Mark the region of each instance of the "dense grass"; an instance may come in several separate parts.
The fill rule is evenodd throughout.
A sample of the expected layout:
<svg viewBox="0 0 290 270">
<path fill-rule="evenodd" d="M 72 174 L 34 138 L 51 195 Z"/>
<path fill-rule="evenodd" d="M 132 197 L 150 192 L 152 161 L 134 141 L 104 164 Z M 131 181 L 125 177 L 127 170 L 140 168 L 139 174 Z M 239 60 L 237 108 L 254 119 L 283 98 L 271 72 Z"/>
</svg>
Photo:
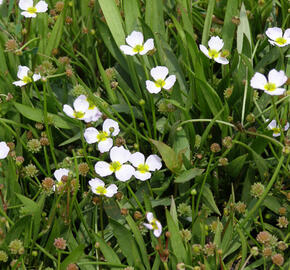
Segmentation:
<svg viewBox="0 0 290 270">
<path fill-rule="evenodd" d="M 0 10 L 0 141 L 6 142 L 10 148 L 9 155 L 0 162 L 0 269 L 164 269 L 289 269 L 289 227 L 288 222 L 290 210 L 289 162 L 290 132 L 283 130 L 289 120 L 289 81 L 290 71 L 289 46 L 280 47 L 270 44 L 266 32 L 270 27 L 289 28 L 289 1 L 215 0 L 196 1 L 188 0 L 102 0 L 63 1 L 47 0 L 48 12 L 38 13 L 36 18 L 24 18 L 16 0 L 4 0 Z M 111 162 L 109 152 L 100 153 L 96 143 L 89 144 L 84 134 L 87 128 L 94 127 L 101 131 L 105 118 L 117 121 L 121 132 L 112 138 L 114 145 L 121 146 L 133 153 L 139 151 L 147 157 L 156 153 L 162 160 L 162 168 L 153 172 L 150 179 L 141 181 L 132 176 L 129 181 L 122 181 L 114 174 L 102 177 L 95 171 L 95 163 L 102 161 Z M 285 94 L 273 96 L 253 88 L 253 77 L 258 71 L 266 76 L 273 69 L 285 72 L 288 80 L 284 85 Z M 87 123 L 81 120 L 71 118 L 62 110 L 65 104 L 72 106 L 75 99 L 82 94 L 103 113 L 97 121 Z M 153 80 L 150 71 L 157 66 L 164 66 L 177 78 L 173 88 L 152 95 L 146 88 L 146 80 Z M 120 48 L 133 30 L 144 33 L 144 40 L 154 39 L 154 49 L 144 55 L 126 56 Z M 229 64 L 222 65 L 206 57 L 200 49 L 200 43 L 208 48 L 208 42 L 213 35 L 223 39 L 222 55 L 228 59 Z M 98 176 L 106 185 L 115 184 L 119 192 L 112 197 L 98 196 L 90 188 L 89 181 Z M 41 74 L 41 79 L 20 87 L 14 86 L 19 65 L 30 67 L 31 74 Z M 163 225 L 160 237 L 144 226 L 149 211 Z M 58 186 L 54 171 L 63 168 L 69 169 L 69 173 Z M 270 120 L 276 120 L 280 136 L 268 127 Z"/>
</svg>

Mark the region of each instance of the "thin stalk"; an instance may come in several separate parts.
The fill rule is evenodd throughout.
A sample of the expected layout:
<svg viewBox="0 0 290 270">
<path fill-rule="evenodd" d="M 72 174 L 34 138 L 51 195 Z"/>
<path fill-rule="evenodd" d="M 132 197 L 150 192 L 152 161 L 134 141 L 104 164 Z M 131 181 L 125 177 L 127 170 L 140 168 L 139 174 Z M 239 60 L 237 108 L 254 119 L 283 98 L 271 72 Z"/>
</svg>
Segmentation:
<svg viewBox="0 0 290 270">
<path fill-rule="evenodd" d="M 215 153 L 211 153 L 210 159 L 208 164 L 207 168 L 202 184 L 201 188 L 198 195 L 196 206 L 195 213 L 195 217 L 197 216 L 199 205 L 203 190 L 205 183 L 209 173 L 211 164 L 213 160 L 214 154 Z M 193 220 L 192 221 L 193 223 Z"/>
<path fill-rule="evenodd" d="M 43 148 L 44 151 L 45 161 L 48 173 L 49 173 L 50 176 L 51 174 L 51 172 L 49 158 L 47 153 L 47 149 L 45 145 Z"/>
<path fill-rule="evenodd" d="M 166 270 L 170 269 L 168 267 L 168 265 L 166 261 L 163 261 L 163 265 L 165 270 Z"/>
<path fill-rule="evenodd" d="M 104 238 L 104 230 L 103 215 L 103 199 L 101 195 L 100 198 L 100 219 L 101 233 L 103 240 Z"/>
<path fill-rule="evenodd" d="M 188 123 L 193 122 L 210 122 L 214 119 L 189 119 L 191 120 L 186 120 L 180 123 L 179 126 L 181 126 Z M 220 120 L 215 120 L 216 123 L 218 123 L 229 126 L 233 128 L 236 128 L 235 125 L 231 124 L 231 123 Z"/>
<path fill-rule="evenodd" d="M 276 121 L 279 127 L 281 136 L 281 141 L 284 141 L 284 132 L 283 134 L 284 129 L 281 124 L 277 110 L 274 98 L 275 97 L 271 96 L 272 103 L 274 112 L 276 119 Z"/>
<path fill-rule="evenodd" d="M 246 102 L 248 87 L 248 68 L 246 68 L 246 77 L 244 90 L 244 94 L 242 108 L 242 112 L 241 121 L 242 127 L 244 123 L 245 112 Z"/>
<path fill-rule="evenodd" d="M 142 111 L 144 118 L 145 123 L 147 128 L 148 133 L 150 138 L 152 138 L 151 129 L 146 113 L 144 106 L 144 104 L 139 105 L 141 106 Z"/>
<path fill-rule="evenodd" d="M 57 270 L 58 270 L 62 269 L 60 268 L 61 262 L 61 251 L 59 250 L 57 250 L 58 259 L 57 260 Z"/>
<path fill-rule="evenodd" d="M 143 207 L 141 203 L 140 202 L 131 188 L 129 184 L 130 183 L 126 183 L 127 188 L 131 194 L 133 198 L 134 198 L 137 204 L 141 210 L 144 215 L 146 214 L 146 212 Z"/>
</svg>

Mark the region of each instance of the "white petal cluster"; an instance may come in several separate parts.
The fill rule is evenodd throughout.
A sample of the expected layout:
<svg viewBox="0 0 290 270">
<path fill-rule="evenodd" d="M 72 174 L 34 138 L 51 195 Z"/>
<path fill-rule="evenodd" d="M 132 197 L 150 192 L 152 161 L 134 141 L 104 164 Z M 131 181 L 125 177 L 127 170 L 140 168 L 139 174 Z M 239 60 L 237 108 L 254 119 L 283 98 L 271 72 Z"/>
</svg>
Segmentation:
<svg viewBox="0 0 290 270">
<path fill-rule="evenodd" d="M 149 156 L 145 162 L 145 157 L 142 153 L 138 152 L 135 153 L 134 153 L 130 156 L 129 160 L 136 169 L 134 173 L 134 176 L 138 179 L 142 181 L 143 181 L 147 180 L 151 178 L 151 174 L 150 171 L 160 170 L 162 166 L 161 158 L 158 156 L 154 154 Z"/>
<path fill-rule="evenodd" d="M 62 185 L 63 185 L 62 178 L 64 176 L 68 176 L 69 172 L 69 170 L 64 168 L 62 168 L 55 170 L 54 175 L 55 179 L 56 177 L 57 182 L 55 186 L 53 186 L 53 187 L 54 192 L 56 188 Z"/>
<path fill-rule="evenodd" d="M 32 74 L 34 75 L 30 76 L 30 70 L 27 66 L 23 66 L 19 65 L 18 68 L 17 77 L 21 80 L 13 82 L 14 85 L 21 87 L 25 85 L 34 81 L 34 82 L 39 80 L 40 78 L 41 80 L 41 75 L 39 74 Z"/>
<path fill-rule="evenodd" d="M 81 120 L 83 120 L 87 123 L 89 122 L 96 121 L 100 118 L 102 114 L 95 105 L 91 103 L 85 95 L 81 95 L 74 101 L 73 106 L 73 108 L 70 106 L 66 104 L 63 106 L 63 110 L 69 117 L 74 118 Z"/>
<path fill-rule="evenodd" d="M 129 161 L 131 154 L 129 150 L 126 150 L 123 146 L 117 147 L 119 146 L 114 146 L 110 151 L 110 155 L 111 163 L 108 163 L 104 161 L 98 161 L 95 165 L 95 169 L 96 173 L 102 177 L 108 176 L 114 173 L 116 178 L 121 181 L 124 182 L 128 181 L 132 176 L 134 174 L 135 170 L 131 165 L 125 163 Z"/>
<path fill-rule="evenodd" d="M 10 150 L 10 149 L 6 143 L 7 142 L 2 141 L 1 143 L 0 141 L 0 159 L 5 159 L 7 156 Z"/>
<path fill-rule="evenodd" d="M 120 48 L 123 52 L 124 54 L 133 56 L 137 54 L 144 55 L 149 51 L 153 49 L 154 49 L 154 41 L 152 38 L 147 40 L 144 44 L 144 37 L 142 33 L 141 32 L 133 31 L 126 39 L 126 43 L 129 45 L 121 45 Z"/>
<path fill-rule="evenodd" d="M 276 120 L 272 120 L 268 125 L 267 127 L 269 127 L 267 128 L 273 131 L 273 137 L 277 137 L 280 136 L 281 130 L 279 126 L 279 124 L 278 126 Z M 284 131 L 287 131 L 289 128 L 289 124 L 288 121 L 284 127 Z M 268 120 L 270 119 L 266 119 L 266 122 L 270 121 Z"/>
<path fill-rule="evenodd" d="M 143 223 L 144 226 L 150 230 L 154 230 L 153 231 L 154 236 L 158 238 L 161 235 L 162 231 L 162 226 L 160 222 L 155 218 L 152 212 L 148 212 L 147 214 L 146 212 L 146 217 L 149 223 Z"/>
<path fill-rule="evenodd" d="M 101 180 L 98 178 L 94 178 L 89 181 L 89 184 L 93 193 L 100 196 L 112 197 L 117 193 L 118 189 L 116 185 L 114 184 L 112 184 L 107 187 L 105 187 L 105 183 Z"/>
<path fill-rule="evenodd" d="M 229 62 L 226 58 L 221 55 L 221 49 L 223 48 L 224 44 L 223 40 L 217 36 L 213 36 L 215 37 L 211 37 L 211 38 L 208 42 L 209 49 L 207 49 L 204 45 L 200 44 L 199 46 L 201 51 L 209 58 L 214 60 L 216 62 L 225 65 L 223 64 L 228 64 Z"/>
<path fill-rule="evenodd" d="M 174 75 L 167 76 L 169 72 L 167 67 L 163 66 L 158 66 L 156 67 L 151 69 L 150 73 L 154 80 L 155 81 L 146 80 L 146 88 L 150 93 L 154 93 L 155 94 L 160 92 L 162 88 L 168 90 L 172 88 L 176 80 L 176 76 Z"/>
<path fill-rule="evenodd" d="M 117 122 L 111 119 L 106 119 L 103 124 L 103 126 L 102 131 L 98 131 L 96 128 L 92 127 L 87 128 L 84 133 L 85 140 L 86 140 L 88 144 L 98 143 L 98 148 L 101 153 L 107 152 L 112 148 L 113 144 L 113 140 L 114 139 L 110 138 L 118 135 L 120 131 L 119 126 Z"/>
<path fill-rule="evenodd" d="M 288 79 L 283 70 L 279 71 L 273 69 L 269 72 L 268 77 L 268 79 L 262 74 L 258 72 L 255 73 L 250 82 L 251 87 L 257 89 L 262 90 L 266 93 L 270 95 L 280 95 L 284 94 L 285 90 L 285 89 L 280 87 L 288 80 L 286 79 Z"/>
<path fill-rule="evenodd" d="M 285 29 L 284 36 L 282 29 L 277 27 L 272 27 L 274 28 L 269 28 L 266 30 L 266 34 L 269 38 L 269 40 L 270 44 L 275 45 L 279 47 L 283 47 L 289 45 L 290 43 L 290 29 L 289 27 L 286 31 Z"/>
<path fill-rule="evenodd" d="M 46 12 L 48 8 L 48 4 L 44 1 L 39 1 L 34 7 L 33 0 L 20 0 L 19 3 L 19 8 L 24 11 L 22 11 L 21 14 L 22 15 L 27 18 L 35 18 L 37 15 L 37 13 L 41 13 Z"/>
</svg>

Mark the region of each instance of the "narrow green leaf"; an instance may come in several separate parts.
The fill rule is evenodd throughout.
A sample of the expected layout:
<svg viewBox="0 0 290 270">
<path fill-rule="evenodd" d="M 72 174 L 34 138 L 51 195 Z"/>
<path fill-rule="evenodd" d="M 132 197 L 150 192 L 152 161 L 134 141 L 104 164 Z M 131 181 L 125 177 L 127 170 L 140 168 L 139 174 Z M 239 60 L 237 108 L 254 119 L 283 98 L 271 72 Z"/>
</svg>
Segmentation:
<svg viewBox="0 0 290 270">
<path fill-rule="evenodd" d="M 206 14 L 206 17 L 203 30 L 202 37 L 202 44 L 206 46 L 207 46 L 207 42 L 209 37 L 210 28 L 212 23 L 212 18 L 214 10 L 216 0 L 209 0 L 208 2 L 208 6 Z"/>
<path fill-rule="evenodd" d="M 226 170 L 229 174 L 230 175 L 234 178 L 236 178 L 240 172 L 243 167 L 248 155 L 249 154 L 245 154 L 236 158 L 232 161 L 230 162 L 226 168 Z"/>
<path fill-rule="evenodd" d="M 124 11 L 125 23 L 127 34 L 129 34 L 134 30 L 140 30 L 140 27 L 139 18 L 141 18 L 139 5 L 138 4 L 139 1 L 135 0 L 127 0 L 123 2 L 124 4 Z"/>
<path fill-rule="evenodd" d="M 84 252 L 85 245 L 83 244 L 82 244 L 77 247 L 77 248 L 70 252 L 69 257 L 68 255 L 62 263 L 61 262 L 60 269 L 62 270 L 66 270 L 68 265 L 71 263 L 76 263 L 85 255 Z"/>
<path fill-rule="evenodd" d="M 161 0 L 147 0 L 146 2 L 145 19 L 145 23 L 150 27 L 152 32 L 156 33 L 164 38 L 165 36 L 165 31 L 163 13 L 163 1 Z"/>
<path fill-rule="evenodd" d="M 184 183 L 189 181 L 197 176 L 201 175 L 204 171 L 204 169 L 194 168 L 193 167 L 192 169 L 185 171 L 182 173 L 177 177 L 176 177 L 174 182 L 177 183 Z"/>
<path fill-rule="evenodd" d="M 250 27 L 247 15 L 246 9 L 244 4 L 243 2 L 240 11 L 240 23 L 237 30 L 237 49 L 240 55 L 242 52 L 244 35 L 246 36 L 250 44 L 251 49 L 252 47 L 252 40 Z"/>
<path fill-rule="evenodd" d="M 203 201 L 207 207 L 208 207 L 213 211 L 219 215 L 221 215 L 221 214 L 215 202 L 214 197 L 208 185 L 206 184 L 205 184 L 202 195 L 203 197 Z"/>
</svg>

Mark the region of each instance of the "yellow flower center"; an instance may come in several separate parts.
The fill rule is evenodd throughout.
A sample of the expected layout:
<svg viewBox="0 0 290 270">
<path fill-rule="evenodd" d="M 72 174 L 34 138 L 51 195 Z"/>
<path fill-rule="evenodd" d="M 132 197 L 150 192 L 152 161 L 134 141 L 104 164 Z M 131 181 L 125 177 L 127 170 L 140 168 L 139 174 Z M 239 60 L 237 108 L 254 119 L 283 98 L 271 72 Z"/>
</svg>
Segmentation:
<svg viewBox="0 0 290 270">
<path fill-rule="evenodd" d="M 106 188 L 102 186 L 98 186 L 96 189 L 96 193 L 100 195 L 105 195 L 107 193 L 107 189 Z"/>
<path fill-rule="evenodd" d="M 84 117 L 85 113 L 80 111 L 75 111 L 73 115 L 75 118 L 79 119 Z"/>
<path fill-rule="evenodd" d="M 144 173 L 149 172 L 149 166 L 146 164 L 140 164 L 137 169 L 140 173 Z"/>
<path fill-rule="evenodd" d="M 265 90 L 269 91 L 273 91 L 276 90 L 276 85 L 273 83 L 270 82 L 268 83 L 264 86 Z"/>
<path fill-rule="evenodd" d="M 121 169 L 122 166 L 120 162 L 116 161 L 112 162 L 110 165 L 110 170 L 114 172 L 115 172 Z"/>
<path fill-rule="evenodd" d="M 35 14 L 37 10 L 35 7 L 29 7 L 27 10 L 27 12 L 32 13 L 30 14 Z"/>
<path fill-rule="evenodd" d="M 209 53 L 210 58 L 214 59 L 218 57 L 219 57 L 219 52 L 217 50 L 213 49 L 209 49 L 208 53 Z"/>
<path fill-rule="evenodd" d="M 133 49 L 133 51 L 139 53 L 143 51 L 144 50 L 144 46 L 142 45 L 136 45 Z"/>
<path fill-rule="evenodd" d="M 280 132 L 280 128 L 276 127 L 274 128 L 272 128 L 273 133 L 275 134 L 279 134 Z"/>
<path fill-rule="evenodd" d="M 288 41 L 286 39 L 282 37 L 279 37 L 274 41 L 280 45 L 282 45 L 286 43 Z"/>
<path fill-rule="evenodd" d="M 97 138 L 98 142 L 105 141 L 109 136 L 107 132 L 103 131 L 101 131 L 97 136 Z"/>
<path fill-rule="evenodd" d="M 155 81 L 155 86 L 158 87 L 162 88 L 165 84 L 165 81 L 161 79 L 157 79 L 159 80 Z"/>
<path fill-rule="evenodd" d="M 151 226 L 152 224 L 153 230 L 158 230 L 158 227 L 156 223 L 156 219 L 155 218 L 150 222 Z"/>
<path fill-rule="evenodd" d="M 31 77 L 27 76 L 24 76 L 22 80 L 25 84 L 31 83 L 32 81 Z"/>
</svg>

